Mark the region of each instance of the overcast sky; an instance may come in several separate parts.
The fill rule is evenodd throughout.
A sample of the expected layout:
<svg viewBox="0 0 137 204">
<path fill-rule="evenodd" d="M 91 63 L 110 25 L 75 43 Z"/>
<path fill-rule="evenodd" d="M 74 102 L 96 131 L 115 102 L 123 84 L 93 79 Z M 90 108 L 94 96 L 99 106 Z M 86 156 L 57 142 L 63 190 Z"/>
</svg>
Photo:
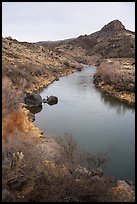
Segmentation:
<svg viewBox="0 0 137 204">
<path fill-rule="evenodd" d="M 20 41 L 35 42 L 40 41 L 55 40 L 59 40 L 77 37 L 80 35 L 89 34 L 93 33 L 99 30 L 106 24 L 113 20 L 117 19 L 121 21 L 125 27 L 129 30 L 135 31 L 135 2 L 2 2 L 2 37 L 10 36 Z"/>
</svg>

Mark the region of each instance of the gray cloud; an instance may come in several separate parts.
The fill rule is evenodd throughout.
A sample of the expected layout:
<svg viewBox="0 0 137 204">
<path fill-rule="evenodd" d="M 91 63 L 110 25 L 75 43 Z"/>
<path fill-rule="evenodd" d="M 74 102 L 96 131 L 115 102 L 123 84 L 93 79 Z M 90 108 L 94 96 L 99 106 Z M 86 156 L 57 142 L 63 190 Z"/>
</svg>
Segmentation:
<svg viewBox="0 0 137 204">
<path fill-rule="evenodd" d="M 44 40 L 54 40 L 65 39 L 73 37 L 77 37 L 83 34 L 90 34 L 99 30 L 106 24 L 115 19 L 119 19 L 123 23 L 127 29 L 135 31 L 135 2 L 2 2 L 2 34 L 4 37 L 9 35 L 16 39 L 20 41 L 24 41 L 33 42 Z"/>
</svg>

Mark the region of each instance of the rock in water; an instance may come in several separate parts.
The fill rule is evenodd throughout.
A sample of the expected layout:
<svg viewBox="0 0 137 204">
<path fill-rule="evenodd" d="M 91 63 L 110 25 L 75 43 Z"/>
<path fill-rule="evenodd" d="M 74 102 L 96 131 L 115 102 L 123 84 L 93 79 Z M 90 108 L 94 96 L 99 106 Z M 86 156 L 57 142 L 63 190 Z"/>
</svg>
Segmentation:
<svg viewBox="0 0 137 204">
<path fill-rule="evenodd" d="M 47 97 L 47 101 L 46 99 L 47 104 L 52 105 L 54 105 L 58 103 L 58 98 L 55 96 L 54 96 Z"/>
</svg>

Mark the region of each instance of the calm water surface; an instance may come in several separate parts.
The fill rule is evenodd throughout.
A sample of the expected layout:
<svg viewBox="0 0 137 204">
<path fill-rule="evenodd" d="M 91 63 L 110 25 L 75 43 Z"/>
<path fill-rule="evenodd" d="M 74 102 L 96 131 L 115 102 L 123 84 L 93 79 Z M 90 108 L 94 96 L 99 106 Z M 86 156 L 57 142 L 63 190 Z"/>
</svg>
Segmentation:
<svg viewBox="0 0 137 204">
<path fill-rule="evenodd" d="M 86 150 L 91 150 L 96 153 L 101 152 L 105 152 L 111 146 L 111 150 L 109 156 L 109 161 L 104 169 L 104 174 L 110 176 L 114 176 L 121 179 L 135 179 L 135 109 L 111 97 L 104 94 L 97 90 L 92 82 L 93 75 L 97 68 L 90 66 L 85 69 L 84 71 L 71 74 L 67 76 L 60 78 L 60 80 L 55 82 L 41 92 L 42 99 L 48 96 L 53 95 L 57 96 L 59 100 L 58 104 L 51 106 L 47 104 L 43 104 L 42 110 L 35 115 L 35 123 L 44 133 L 53 135 L 62 135 L 65 133 L 71 133 L 74 137 L 80 147 Z"/>
</svg>

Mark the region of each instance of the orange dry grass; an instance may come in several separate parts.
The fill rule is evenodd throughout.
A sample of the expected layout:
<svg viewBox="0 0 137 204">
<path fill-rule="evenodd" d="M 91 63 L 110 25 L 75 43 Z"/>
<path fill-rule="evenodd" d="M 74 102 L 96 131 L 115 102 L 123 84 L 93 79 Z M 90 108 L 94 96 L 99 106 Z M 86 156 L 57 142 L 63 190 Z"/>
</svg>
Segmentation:
<svg viewBox="0 0 137 204">
<path fill-rule="evenodd" d="M 24 130 L 24 117 L 23 112 L 19 111 L 15 112 L 12 112 L 5 120 L 3 126 L 3 132 L 2 136 L 5 141 L 6 141 L 9 136 L 15 137 L 14 136 L 14 134 L 15 130 L 19 130 L 23 132 Z"/>
</svg>

